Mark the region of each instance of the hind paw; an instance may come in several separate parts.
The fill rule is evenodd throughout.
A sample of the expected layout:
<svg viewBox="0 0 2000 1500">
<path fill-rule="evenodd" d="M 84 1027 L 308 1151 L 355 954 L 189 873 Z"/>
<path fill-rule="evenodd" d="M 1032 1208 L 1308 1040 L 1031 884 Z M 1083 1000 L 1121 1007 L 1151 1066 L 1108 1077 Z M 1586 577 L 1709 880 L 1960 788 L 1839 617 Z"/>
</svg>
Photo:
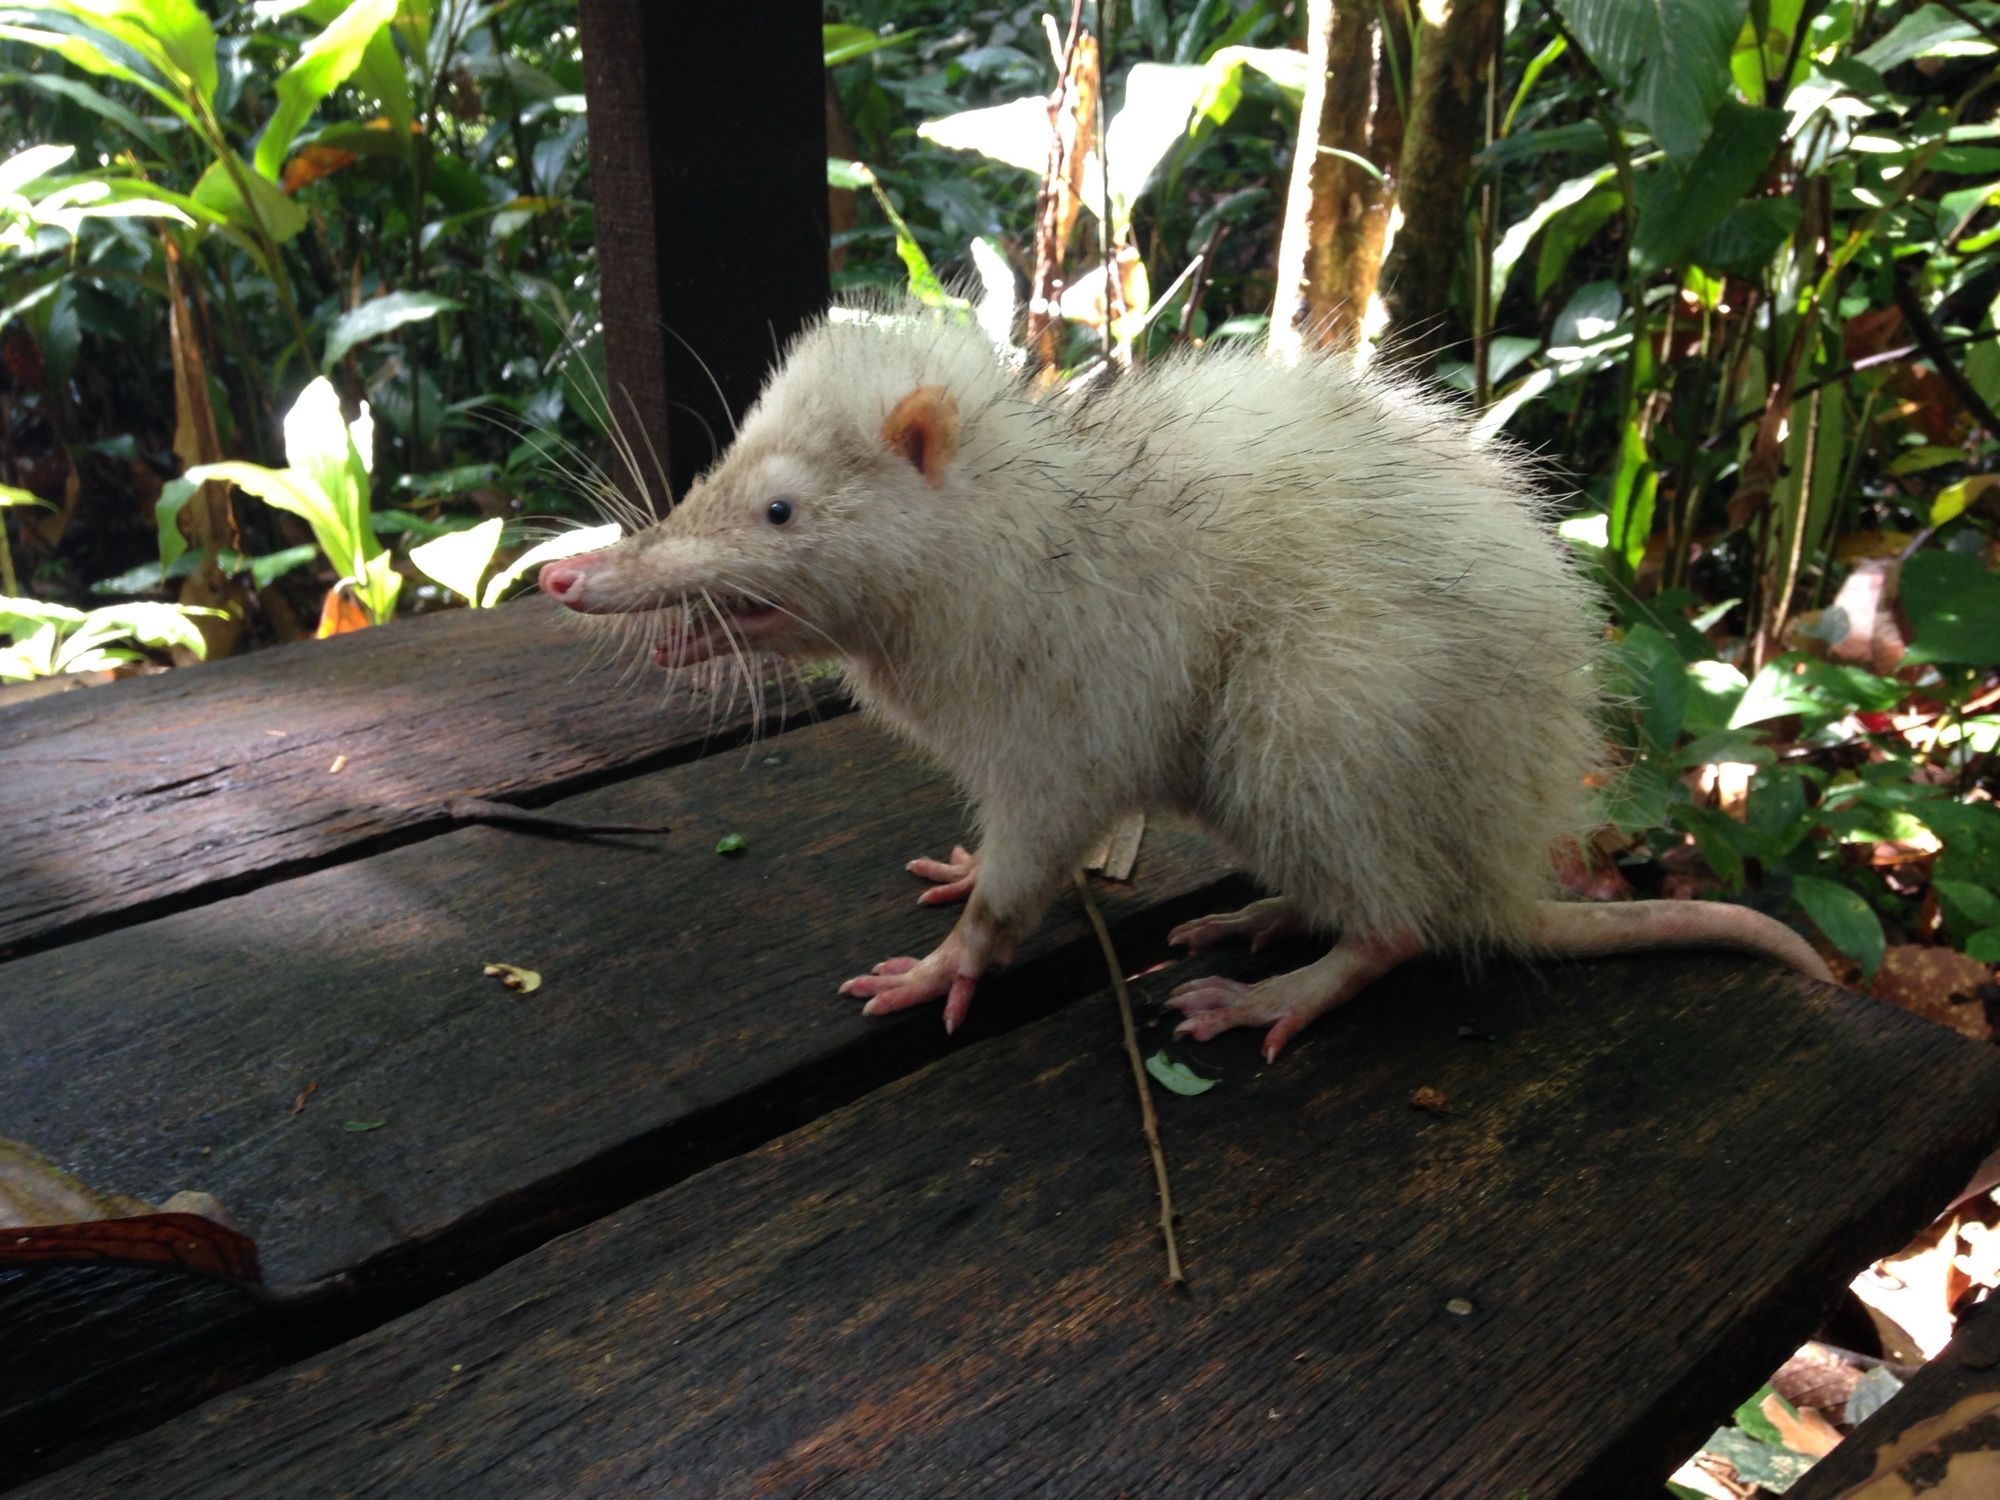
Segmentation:
<svg viewBox="0 0 2000 1500">
<path fill-rule="evenodd" d="M 1262 1049 L 1266 1063 L 1274 1062 L 1285 1045 L 1316 1018 L 1352 998 L 1375 979 L 1422 950 L 1414 937 L 1392 937 L 1370 940 L 1344 939 L 1314 964 L 1252 984 L 1220 976 L 1207 976 L 1181 984 L 1164 1002 L 1184 1015 L 1173 1033 L 1205 1042 L 1234 1028 L 1268 1026 Z"/>
<path fill-rule="evenodd" d="M 967 899 L 975 888 L 979 856 L 955 844 L 949 860 L 944 861 L 923 857 L 910 861 L 906 867 L 910 872 L 935 884 L 918 896 L 919 904 L 932 905 L 948 904 Z"/>
<path fill-rule="evenodd" d="M 1199 952 L 1223 942 L 1249 936 L 1254 951 L 1277 939 L 1303 930 L 1304 924 L 1298 913 L 1282 898 L 1273 897 L 1256 901 L 1237 911 L 1209 915 L 1181 924 L 1171 931 L 1168 938 L 1170 944 L 1186 947 L 1190 952 Z"/>
</svg>

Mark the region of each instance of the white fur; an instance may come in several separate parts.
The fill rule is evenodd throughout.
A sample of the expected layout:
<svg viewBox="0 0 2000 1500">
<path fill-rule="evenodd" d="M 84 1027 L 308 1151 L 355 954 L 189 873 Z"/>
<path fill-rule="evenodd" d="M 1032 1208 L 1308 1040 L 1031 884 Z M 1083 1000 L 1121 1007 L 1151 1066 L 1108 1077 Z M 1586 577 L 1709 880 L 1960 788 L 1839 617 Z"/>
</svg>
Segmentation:
<svg viewBox="0 0 2000 1500">
<path fill-rule="evenodd" d="M 1602 628 L 1598 603 L 1559 543 L 1524 463 L 1504 445 L 1478 445 L 1460 411 L 1414 386 L 1324 354 L 1287 367 L 1251 351 L 1168 357 L 1074 403 L 1035 400 L 975 327 L 904 309 L 892 316 L 824 321 L 796 340 L 725 458 L 664 522 L 597 559 L 590 581 L 595 609 L 662 606 L 697 589 L 775 601 L 797 618 L 772 644 L 788 654 L 838 656 L 863 707 L 950 766 L 977 808 L 985 851 L 978 891 L 1000 913 L 1029 923 L 1090 842 L 1124 809 L 1168 806 L 1196 814 L 1320 926 L 1363 934 L 1399 931 L 1463 952 L 1534 948 L 1535 903 L 1551 892 L 1551 845 L 1586 826 L 1584 781 L 1599 756 L 1592 663 Z M 880 440 L 883 418 L 914 387 L 948 389 L 962 423 L 958 451 L 934 485 Z M 795 502 L 795 520 L 776 528 L 764 514 L 773 497 Z"/>
</svg>

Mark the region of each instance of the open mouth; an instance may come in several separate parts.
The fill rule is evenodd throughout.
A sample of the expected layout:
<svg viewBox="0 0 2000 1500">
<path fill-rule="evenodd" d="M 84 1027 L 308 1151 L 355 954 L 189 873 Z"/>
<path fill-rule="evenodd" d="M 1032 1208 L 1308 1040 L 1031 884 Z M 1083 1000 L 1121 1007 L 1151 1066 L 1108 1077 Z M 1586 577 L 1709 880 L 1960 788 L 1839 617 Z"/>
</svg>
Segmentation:
<svg viewBox="0 0 2000 1500">
<path fill-rule="evenodd" d="M 690 600 L 666 615 L 667 631 L 653 649 L 653 661 L 666 668 L 693 665 L 729 651 L 734 647 L 754 643 L 781 624 L 785 614 L 778 606 L 737 596 L 711 595 L 706 600 Z"/>
</svg>

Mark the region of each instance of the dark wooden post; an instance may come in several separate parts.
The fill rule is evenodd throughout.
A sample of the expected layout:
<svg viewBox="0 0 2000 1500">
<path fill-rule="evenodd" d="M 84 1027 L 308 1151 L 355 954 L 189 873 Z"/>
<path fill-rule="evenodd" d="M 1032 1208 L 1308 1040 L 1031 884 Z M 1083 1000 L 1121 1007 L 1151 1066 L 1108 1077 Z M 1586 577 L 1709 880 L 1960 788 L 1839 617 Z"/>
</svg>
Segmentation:
<svg viewBox="0 0 2000 1500">
<path fill-rule="evenodd" d="M 829 295 L 823 64 L 818 0 L 762 0 L 756 4 L 676 4 L 658 0 L 579 0 L 607 374 L 619 421 L 645 430 L 666 466 L 676 497 L 708 463 L 729 438 L 731 420 L 750 405 L 780 343 L 826 304 Z M 657 473 L 642 479 L 662 506 Z M 645 444 L 635 441 L 639 464 L 652 466 Z"/>
</svg>

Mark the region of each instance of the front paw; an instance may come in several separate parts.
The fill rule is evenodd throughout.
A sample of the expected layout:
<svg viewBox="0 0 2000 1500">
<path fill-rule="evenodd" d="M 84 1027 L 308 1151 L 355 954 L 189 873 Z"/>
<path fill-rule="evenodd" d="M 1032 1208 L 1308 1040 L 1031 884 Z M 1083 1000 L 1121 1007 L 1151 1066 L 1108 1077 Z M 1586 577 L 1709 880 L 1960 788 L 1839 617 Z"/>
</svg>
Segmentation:
<svg viewBox="0 0 2000 1500">
<path fill-rule="evenodd" d="M 889 959 L 875 966 L 871 973 L 850 979 L 840 987 L 839 994 L 865 999 L 863 1015 L 881 1016 L 942 998 L 945 1002 L 944 1021 L 947 1034 L 954 1032 L 967 1016 L 977 981 L 977 971 L 963 973 L 956 947 L 949 942 L 921 960 L 906 956 Z"/>
</svg>

